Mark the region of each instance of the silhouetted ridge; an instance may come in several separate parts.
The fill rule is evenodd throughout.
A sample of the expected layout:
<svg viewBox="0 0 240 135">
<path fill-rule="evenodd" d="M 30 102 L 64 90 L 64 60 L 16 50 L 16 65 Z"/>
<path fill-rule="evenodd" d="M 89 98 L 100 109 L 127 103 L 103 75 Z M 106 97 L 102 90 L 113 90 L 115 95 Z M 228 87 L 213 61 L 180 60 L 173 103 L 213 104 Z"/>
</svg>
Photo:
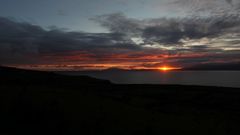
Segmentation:
<svg viewBox="0 0 240 135">
<path fill-rule="evenodd" d="M 106 80 L 102 80 L 93 78 L 86 76 L 73 76 L 61 75 L 51 72 L 37 71 L 21 69 L 6 67 L 0 67 L 0 82 L 3 83 L 11 83 L 16 84 L 16 83 L 20 84 L 24 83 L 31 84 L 36 84 L 55 85 L 83 85 L 87 84 L 88 85 L 107 84 L 111 84 L 110 81 Z"/>
</svg>

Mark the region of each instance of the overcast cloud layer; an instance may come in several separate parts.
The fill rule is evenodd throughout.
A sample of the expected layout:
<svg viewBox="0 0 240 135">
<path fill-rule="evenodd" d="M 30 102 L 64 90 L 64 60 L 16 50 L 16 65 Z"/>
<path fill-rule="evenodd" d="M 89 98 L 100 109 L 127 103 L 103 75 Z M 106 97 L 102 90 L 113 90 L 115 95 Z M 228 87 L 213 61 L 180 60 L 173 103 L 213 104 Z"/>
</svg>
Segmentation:
<svg viewBox="0 0 240 135">
<path fill-rule="evenodd" d="M 129 69 L 148 69 L 155 68 L 165 63 L 178 66 L 185 67 L 201 64 L 212 63 L 224 63 L 228 64 L 240 62 L 240 2 L 236 0 L 178 0 L 173 2 L 169 3 L 169 8 L 178 7 L 183 7 L 186 11 L 187 15 L 179 17 L 167 17 L 143 19 L 131 18 L 122 13 L 117 13 L 95 16 L 90 19 L 109 31 L 109 33 L 68 32 L 57 28 L 49 29 L 45 29 L 39 26 L 3 17 L 0 18 L 0 64 L 5 65 L 15 65 L 20 66 L 38 67 L 42 68 L 41 65 L 48 65 L 50 69 L 55 67 L 62 68 L 97 69 L 101 69 L 115 67 Z"/>
</svg>

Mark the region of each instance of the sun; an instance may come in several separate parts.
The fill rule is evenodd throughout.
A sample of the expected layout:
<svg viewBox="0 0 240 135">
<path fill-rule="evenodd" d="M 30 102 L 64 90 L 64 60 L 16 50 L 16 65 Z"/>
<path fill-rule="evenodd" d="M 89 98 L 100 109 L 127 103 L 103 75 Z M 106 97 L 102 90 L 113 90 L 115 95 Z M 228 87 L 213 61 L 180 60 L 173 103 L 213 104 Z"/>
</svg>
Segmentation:
<svg viewBox="0 0 240 135">
<path fill-rule="evenodd" d="M 178 67 L 164 66 L 160 66 L 162 67 L 157 68 L 162 71 L 167 71 L 176 70 L 183 69 L 179 67 Z"/>
</svg>

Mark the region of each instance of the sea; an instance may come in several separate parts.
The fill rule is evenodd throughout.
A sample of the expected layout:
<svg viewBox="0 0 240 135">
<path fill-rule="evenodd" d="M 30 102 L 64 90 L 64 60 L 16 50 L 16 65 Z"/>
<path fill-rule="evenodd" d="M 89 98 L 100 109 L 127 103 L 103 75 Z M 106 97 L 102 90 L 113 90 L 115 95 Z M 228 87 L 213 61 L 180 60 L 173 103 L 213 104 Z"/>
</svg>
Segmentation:
<svg viewBox="0 0 240 135">
<path fill-rule="evenodd" d="M 184 85 L 188 85 L 209 86 L 214 86 L 233 87 L 240 88 L 240 71 L 170 71 L 166 72 L 158 71 L 83 71 L 79 72 L 64 72 L 63 74 L 71 75 L 76 76 L 85 75 L 96 78 L 101 79 L 109 80 L 113 83 L 120 84 L 159 84 Z"/>
</svg>

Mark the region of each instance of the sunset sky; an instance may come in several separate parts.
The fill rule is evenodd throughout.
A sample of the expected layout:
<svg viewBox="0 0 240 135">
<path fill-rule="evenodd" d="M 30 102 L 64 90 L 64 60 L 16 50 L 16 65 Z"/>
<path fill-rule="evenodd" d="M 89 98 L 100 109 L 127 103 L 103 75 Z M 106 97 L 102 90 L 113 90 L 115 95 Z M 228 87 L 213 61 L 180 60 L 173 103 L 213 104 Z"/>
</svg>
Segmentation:
<svg viewBox="0 0 240 135">
<path fill-rule="evenodd" d="M 224 67 L 240 64 L 240 0 L 0 0 L 0 65 L 42 70 L 98 70 L 111 68 L 132 69 L 157 69 L 162 66 L 167 65 L 184 68 L 213 64 L 220 65 Z"/>
</svg>

